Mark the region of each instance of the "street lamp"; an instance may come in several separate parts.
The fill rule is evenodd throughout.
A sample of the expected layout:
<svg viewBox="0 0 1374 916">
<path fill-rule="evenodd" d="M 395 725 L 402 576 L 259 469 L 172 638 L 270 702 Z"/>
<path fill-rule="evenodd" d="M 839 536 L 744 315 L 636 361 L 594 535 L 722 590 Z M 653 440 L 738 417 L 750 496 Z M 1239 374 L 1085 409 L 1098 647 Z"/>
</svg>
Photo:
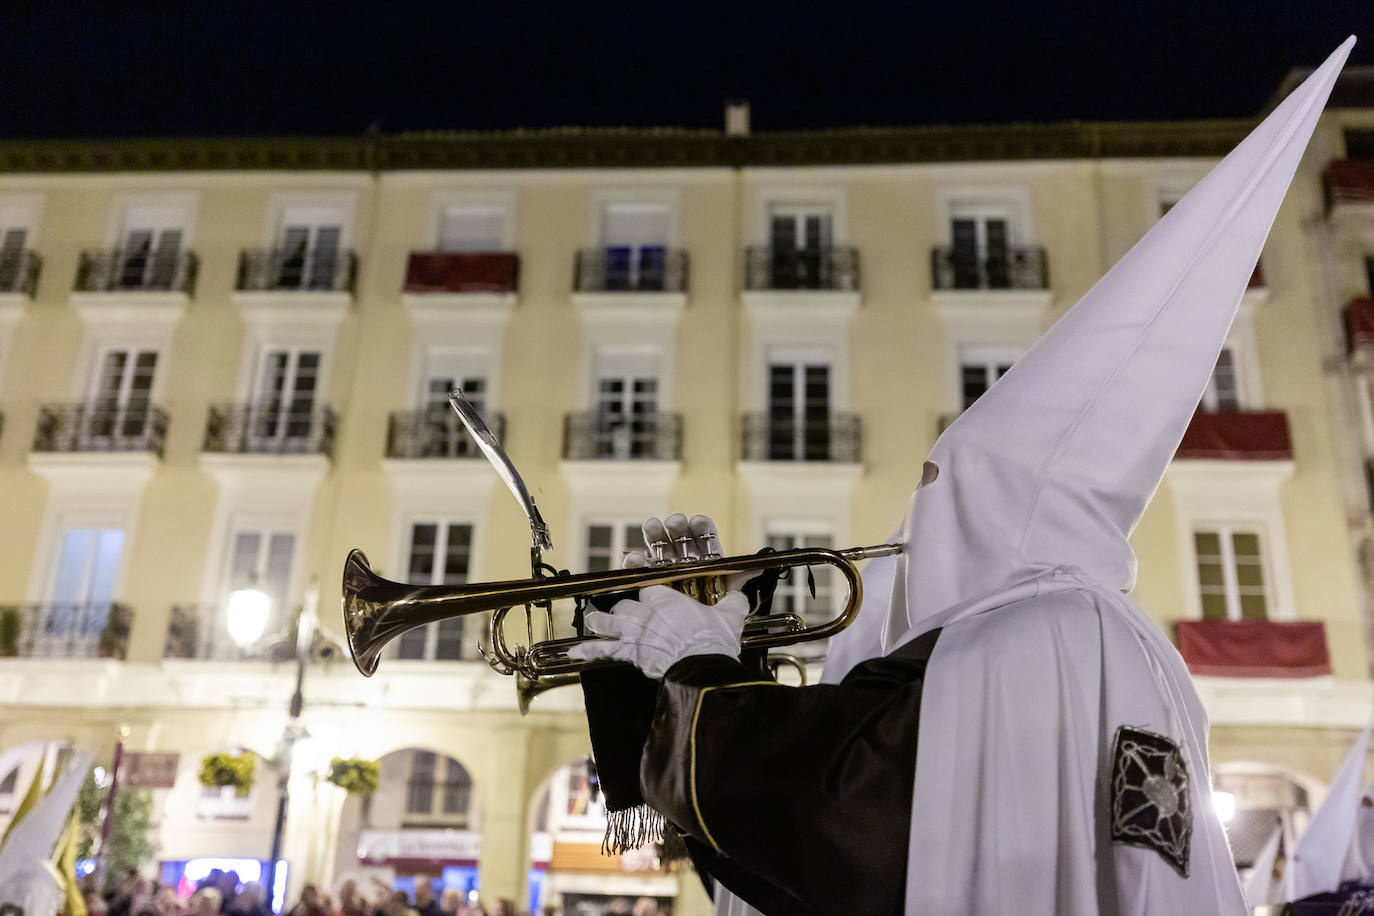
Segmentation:
<svg viewBox="0 0 1374 916">
<path fill-rule="evenodd" d="M 288 790 L 295 745 L 309 735 L 299 721 L 303 705 L 303 681 L 307 662 L 311 655 L 316 632 L 318 589 L 313 579 L 301 607 L 294 616 L 295 642 L 293 647 L 296 666 L 295 686 L 288 708 L 289 717 L 282 736 L 281 768 L 278 774 L 278 799 L 271 851 L 265 883 L 268 890 L 270 909 L 275 902 L 277 864 L 281 857 L 289 797 Z M 228 625 L 231 636 L 240 647 L 246 649 L 262 637 L 271 608 L 271 597 L 252 586 L 231 592 L 228 608 Z"/>
</svg>

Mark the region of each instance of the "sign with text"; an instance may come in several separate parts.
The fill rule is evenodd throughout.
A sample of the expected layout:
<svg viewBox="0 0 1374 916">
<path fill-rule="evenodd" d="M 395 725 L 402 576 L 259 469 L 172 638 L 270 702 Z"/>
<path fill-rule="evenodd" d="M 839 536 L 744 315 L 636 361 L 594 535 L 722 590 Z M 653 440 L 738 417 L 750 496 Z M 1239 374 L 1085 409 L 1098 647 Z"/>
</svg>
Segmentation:
<svg viewBox="0 0 1374 916">
<path fill-rule="evenodd" d="M 358 858 L 367 864 L 417 863 L 421 862 L 450 865 L 476 865 L 480 857 L 481 833 L 450 829 L 409 829 L 405 830 L 365 830 L 359 835 Z"/>
<path fill-rule="evenodd" d="M 149 753 L 131 752 L 124 755 L 120 771 L 121 786 L 133 789 L 149 789 L 172 788 L 175 783 L 179 760 L 179 753 Z"/>
</svg>

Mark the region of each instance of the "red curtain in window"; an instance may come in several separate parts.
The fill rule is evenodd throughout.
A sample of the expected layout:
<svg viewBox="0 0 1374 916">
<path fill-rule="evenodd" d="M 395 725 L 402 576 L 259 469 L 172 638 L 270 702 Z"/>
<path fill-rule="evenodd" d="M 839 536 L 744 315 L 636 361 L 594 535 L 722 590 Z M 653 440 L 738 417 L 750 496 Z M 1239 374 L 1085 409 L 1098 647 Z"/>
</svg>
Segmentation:
<svg viewBox="0 0 1374 916">
<path fill-rule="evenodd" d="M 1319 622 L 1236 621 L 1230 620 L 1197 620 L 1176 622 L 1176 637 L 1179 650 L 1193 675 L 1207 676 L 1256 677 L 1315 677 L 1332 673 L 1323 623 Z"/>
</svg>

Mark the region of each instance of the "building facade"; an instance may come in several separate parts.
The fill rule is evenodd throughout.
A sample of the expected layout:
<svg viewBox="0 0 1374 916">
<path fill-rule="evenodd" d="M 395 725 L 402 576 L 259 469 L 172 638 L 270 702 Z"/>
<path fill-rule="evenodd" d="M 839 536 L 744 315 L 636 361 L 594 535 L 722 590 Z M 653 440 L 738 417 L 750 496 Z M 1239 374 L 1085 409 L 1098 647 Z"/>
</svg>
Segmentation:
<svg viewBox="0 0 1374 916">
<path fill-rule="evenodd" d="M 66 747 L 179 754 L 172 785 L 154 789 L 163 876 L 176 882 L 212 859 L 268 860 L 281 772 L 290 788 L 284 851 L 292 900 L 306 880 L 332 887 L 350 876 L 407 886 L 419 874 L 488 897 L 596 908 L 617 896 L 676 900 L 678 914 L 706 911 L 694 877 L 661 869 L 651 853 L 600 857 L 601 804 L 587 777 L 588 737 L 577 690 L 549 690 L 520 715 L 514 682 L 490 671 L 475 651 L 484 623 L 476 617 L 431 625 L 396 640 L 369 681 L 340 653 L 339 580 L 344 554 L 360 546 L 389 579 L 445 585 L 528 576 L 528 525 L 443 403 L 447 389 L 460 384 L 504 442 L 553 529 L 552 563 L 576 571 L 616 567 L 646 515 L 702 511 L 716 519 L 727 551 L 880 543 L 891 534 L 938 431 L 982 392 L 1251 127 L 1251 122 L 892 129 L 750 135 L 737 110 L 732 131 L 602 131 L 291 140 L 0 144 L 0 822 L 34 773 Z M 1275 827 L 1297 833 L 1358 730 L 1371 721 L 1369 463 L 1374 441 L 1366 348 L 1374 344 L 1368 256 L 1374 255 L 1374 103 L 1355 74 L 1324 119 L 1278 218 L 1193 425 L 1135 536 L 1141 601 L 1181 646 L 1212 719 L 1213 784 L 1233 798 L 1232 843 L 1242 865 Z M 296 668 L 270 634 L 284 636 L 314 582 L 323 626 L 306 667 L 302 734 L 284 767 L 280 750 Z M 266 639 L 245 650 L 230 639 L 228 594 L 251 585 L 273 598 Z M 201 758 L 220 752 L 257 754 L 257 782 L 248 794 L 199 784 Z M 826 617 L 844 597 L 821 571 L 812 597 L 802 576 L 782 583 L 784 605 L 811 619 Z M 334 756 L 381 761 L 379 790 L 360 799 L 322 778 Z"/>
</svg>

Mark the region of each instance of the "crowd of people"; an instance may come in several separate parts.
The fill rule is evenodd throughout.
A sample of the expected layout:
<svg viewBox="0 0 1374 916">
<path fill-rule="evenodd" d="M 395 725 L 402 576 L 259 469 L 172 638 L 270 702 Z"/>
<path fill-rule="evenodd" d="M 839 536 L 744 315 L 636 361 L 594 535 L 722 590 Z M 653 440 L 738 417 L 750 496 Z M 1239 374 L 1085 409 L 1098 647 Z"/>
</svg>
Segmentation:
<svg viewBox="0 0 1374 916">
<path fill-rule="evenodd" d="M 175 885 L 165 885 L 130 871 L 118 878 L 112 890 L 99 894 L 93 874 L 82 881 L 82 890 L 89 916 L 272 916 L 265 885 L 255 881 L 242 882 L 237 872 L 214 869 L 197 884 L 189 898 L 183 898 Z M 445 887 L 437 896 L 430 882 L 416 880 L 414 897 L 375 879 L 366 890 L 352 879 L 343 881 L 334 897 L 312 884 L 305 885 L 297 902 L 284 911 L 284 916 L 531 916 L 504 897 L 491 905 L 471 900 L 459 888 Z M 655 901 L 648 898 L 638 900 L 616 899 L 603 912 L 631 916 L 664 916 Z M 558 906 L 546 906 L 538 916 L 580 916 L 572 912 L 564 914 Z"/>
</svg>

